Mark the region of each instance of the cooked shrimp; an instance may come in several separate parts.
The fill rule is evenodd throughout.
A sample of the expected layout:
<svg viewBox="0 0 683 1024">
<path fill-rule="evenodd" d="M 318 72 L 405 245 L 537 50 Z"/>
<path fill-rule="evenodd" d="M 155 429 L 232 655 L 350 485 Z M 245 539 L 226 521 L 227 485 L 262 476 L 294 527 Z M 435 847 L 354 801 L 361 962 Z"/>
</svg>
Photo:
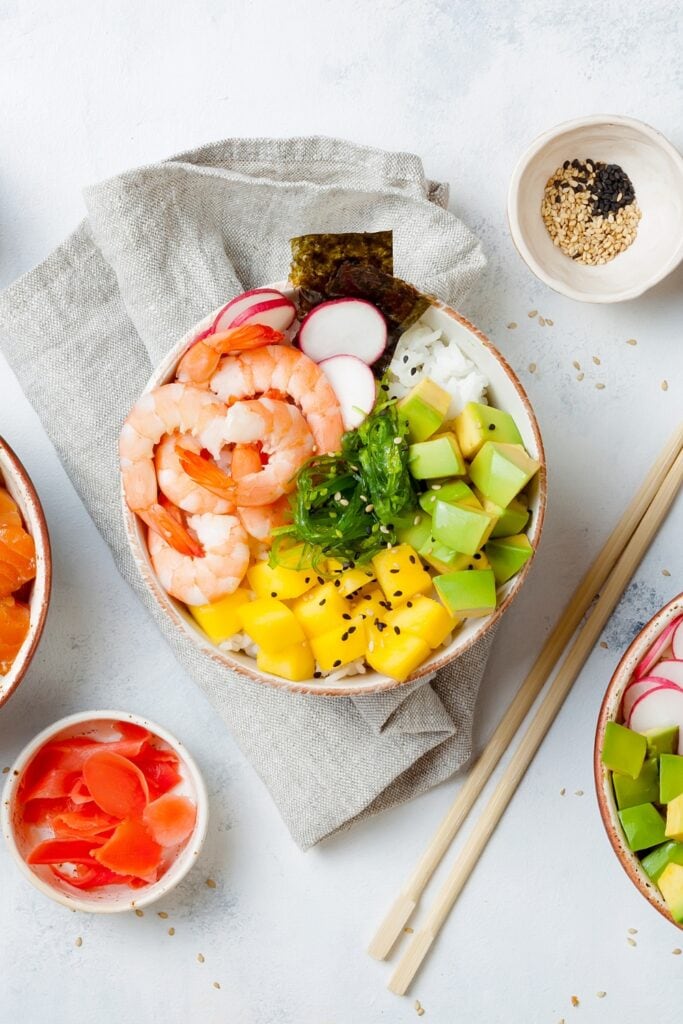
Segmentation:
<svg viewBox="0 0 683 1024">
<path fill-rule="evenodd" d="M 196 535 L 204 554 L 202 558 L 183 554 L 171 546 L 153 528 L 148 531 L 148 544 L 152 563 L 161 583 L 170 595 L 189 605 L 200 605 L 215 601 L 235 591 L 244 577 L 250 561 L 250 553 L 244 528 L 235 516 L 206 513 L 187 516 L 187 525 Z M 175 520 L 174 515 L 169 511 L 169 517 Z"/>
<path fill-rule="evenodd" d="M 142 396 L 131 411 L 122 428 L 119 441 L 119 451 L 124 491 L 128 506 L 154 531 L 158 533 L 178 551 L 187 555 L 201 555 L 201 548 L 182 523 L 178 522 L 158 500 L 158 487 L 154 461 L 154 449 L 168 434 L 189 433 L 217 459 L 224 444 L 223 433 L 225 425 L 226 409 L 213 395 L 203 389 L 180 383 L 172 383 L 161 386 Z"/>
<path fill-rule="evenodd" d="M 230 496 L 221 497 L 189 475 L 183 467 L 180 452 L 188 452 L 200 458 L 201 446 L 190 434 L 169 434 L 157 445 L 155 456 L 155 464 L 159 490 L 174 504 L 187 513 L 204 513 L 227 514 L 234 511 L 234 501 L 230 500 Z M 203 460 L 207 468 L 207 474 L 211 474 L 216 467 L 213 463 Z"/>
<path fill-rule="evenodd" d="M 291 522 L 291 511 L 289 497 L 285 495 L 276 501 L 268 505 L 251 507 L 245 506 L 238 507 L 236 511 L 241 523 L 249 536 L 270 548 L 272 541 L 272 532 L 274 528 L 285 525 Z"/>
<path fill-rule="evenodd" d="M 282 333 L 268 326 L 259 324 L 247 324 L 240 327 L 207 336 L 194 342 L 180 360 L 176 377 L 180 381 L 187 381 L 199 384 L 206 384 L 217 368 L 221 356 L 233 352 L 249 350 L 281 342 L 285 337 Z"/>
<path fill-rule="evenodd" d="M 235 481 L 235 499 L 237 506 L 260 506 L 270 504 L 293 489 L 295 473 L 313 453 L 315 448 L 313 437 L 302 414 L 296 406 L 265 397 L 260 399 L 237 402 L 230 407 L 225 418 L 224 433 L 225 441 L 236 445 L 260 443 L 268 458 L 267 464 Z"/>
<path fill-rule="evenodd" d="M 258 350 L 225 357 L 210 381 L 210 387 L 226 405 L 235 400 L 250 398 L 273 392 L 279 392 L 290 397 L 301 410 L 310 427 L 318 452 L 322 454 L 339 450 L 343 431 L 342 417 L 336 395 L 323 371 L 310 359 L 297 349 L 282 345 L 269 345 Z"/>
</svg>

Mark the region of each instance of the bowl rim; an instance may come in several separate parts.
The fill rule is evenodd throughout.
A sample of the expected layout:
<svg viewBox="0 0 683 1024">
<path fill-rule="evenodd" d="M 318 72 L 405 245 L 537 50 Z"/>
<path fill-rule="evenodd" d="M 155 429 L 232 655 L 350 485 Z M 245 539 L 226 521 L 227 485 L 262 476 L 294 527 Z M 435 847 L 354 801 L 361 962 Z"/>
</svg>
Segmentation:
<svg viewBox="0 0 683 1024">
<path fill-rule="evenodd" d="M 532 254 L 519 223 L 519 192 L 522 179 L 532 161 L 548 142 L 579 128 L 598 125 L 616 125 L 633 128 L 667 153 L 678 167 L 683 190 L 683 156 L 661 132 L 645 122 L 621 115 L 596 114 L 562 122 L 537 136 L 519 158 L 513 170 L 508 188 L 507 205 L 507 221 L 512 241 L 519 255 L 540 281 L 558 293 L 578 301 L 599 304 L 607 304 L 630 300 L 638 297 L 667 277 L 683 261 L 683 238 L 672 257 L 657 271 L 633 287 L 620 291 L 605 292 L 589 295 L 559 280 L 548 273 Z"/>
<path fill-rule="evenodd" d="M 683 591 L 658 610 L 633 639 L 622 656 L 606 688 L 598 714 L 593 751 L 593 775 L 599 811 L 603 826 L 616 857 L 633 884 L 655 909 L 679 930 L 683 930 L 683 926 L 674 921 L 658 888 L 649 878 L 641 866 L 639 858 L 626 845 L 618 818 L 608 770 L 601 763 L 601 753 L 607 721 L 616 721 L 624 690 L 640 660 L 669 623 L 683 613 Z"/>
<path fill-rule="evenodd" d="M 22 492 L 28 514 L 21 508 L 22 518 L 36 545 L 37 561 L 37 572 L 32 584 L 34 590 L 42 586 L 42 595 L 36 618 L 28 625 L 32 635 L 29 644 L 23 652 L 20 650 L 9 671 L 3 678 L 3 687 L 0 693 L 0 709 L 7 702 L 24 678 L 41 639 L 47 617 L 51 596 L 53 571 L 51 547 L 46 517 L 36 490 L 30 477 L 22 462 L 7 441 L 0 435 L 0 452 L 5 458 L 10 466 L 13 482 L 17 484 Z M 0 486 L 3 482 L 3 471 L 0 465 Z M 5 687 L 4 683 L 8 678 L 12 681 Z"/>
<path fill-rule="evenodd" d="M 413 683 L 444 668 L 465 653 L 498 623 L 520 591 L 533 565 L 543 532 L 547 503 L 547 469 L 545 451 L 537 418 L 527 394 L 517 375 L 502 354 L 484 333 L 449 305 L 431 296 L 430 304 L 472 334 L 492 355 L 517 393 L 526 413 L 534 439 L 540 468 L 538 472 L 538 506 L 534 515 L 535 543 L 534 554 L 515 577 L 513 586 L 493 614 L 481 619 L 482 624 L 451 657 L 446 654 L 425 666 L 421 666 L 405 680 L 401 682 L 379 674 L 377 683 L 370 688 L 352 684 L 353 676 L 345 677 L 341 682 L 345 685 L 326 686 L 324 679 L 295 682 L 259 672 L 254 661 L 254 668 L 231 658 L 229 653 L 192 634 L 194 646 L 221 666 L 251 680 L 289 693 L 326 697 L 365 697 L 393 690 Z M 125 530 L 132 555 L 143 581 L 167 619 L 188 636 L 187 624 L 172 600 L 162 588 L 155 574 L 149 570 L 138 540 L 136 515 L 128 508 L 121 483 L 120 498 Z M 158 364 L 145 387 L 145 393 L 176 366 L 182 354 L 202 331 L 212 324 L 221 306 L 199 321 L 175 344 Z M 264 286 L 286 291 L 294 291 L 286 281 Z"/>
<path fill-rule="evenodd" d="M 62 718 L 44 728 L 20 751 L 11 767 L 3 793 L 0 808 L 0 827 L 11 855 L 21 872 L 40 892 L 69 909 L 95 913 L 119 913 L 143 907 L 155 902 L 169 892 L 187 875 L 201 851 L 207 833 L 209 810 L 208 794 L 203 777 L 194 759 L 182 742 L 166 729 L 147 717 L 124 711 L 106 709 L 78 712 Z M 30 760 L 46 742 L 67 728 L 110 719 L 132 722 L 145 728 L 171 746 L 188 772 L 197 800 L 197 816 L 193 833 L 176 859 L 160 879 L 146 888 L 134 891 L 134 897 L 130 901 L 96 900 L 91 901 L 56 888 L 33 872 L 21 854 L 16 841 L 12 818 L 12 805 L 23 773 Z"/>
</svg>

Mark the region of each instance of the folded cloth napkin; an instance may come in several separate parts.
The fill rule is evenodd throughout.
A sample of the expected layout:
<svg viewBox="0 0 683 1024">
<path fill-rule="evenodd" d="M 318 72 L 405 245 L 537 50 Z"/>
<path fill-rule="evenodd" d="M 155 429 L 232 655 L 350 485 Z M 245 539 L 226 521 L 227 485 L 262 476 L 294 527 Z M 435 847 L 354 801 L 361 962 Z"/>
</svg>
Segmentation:
<svg viewBox="0 0 683 1024">
<path fill-rule="evenodd" d="M 226 140 L 117 177 L 84 191 L 89 218 L 44 262 L 0 295 L 0 332 L 5 352 L 89 512 L 113 552 L 118 567 L 145 604 L 181 662 L 208 695 L 269 790 L 295 841 L 304 849 L 354 821 L 412 797 L 453 774 L 470 757 L 473 711 L 492 636 L 486 637 L 435 678 L 382 694 L 355 699 L 289 695 L 221 669 L 167 622 L 144 586 L 129 551 L 120 515 L 117 440 L 121 424 L 160 358 L 196 321 L 240 291 L 287 277 L 290 237 L 304 233 L 393 229 L 396 273 L 457 306 L 485 264 L 474 236 L 447 210 L 448 186 L 427 181 L 419 158 L 320 138 Z"/>
</svg>

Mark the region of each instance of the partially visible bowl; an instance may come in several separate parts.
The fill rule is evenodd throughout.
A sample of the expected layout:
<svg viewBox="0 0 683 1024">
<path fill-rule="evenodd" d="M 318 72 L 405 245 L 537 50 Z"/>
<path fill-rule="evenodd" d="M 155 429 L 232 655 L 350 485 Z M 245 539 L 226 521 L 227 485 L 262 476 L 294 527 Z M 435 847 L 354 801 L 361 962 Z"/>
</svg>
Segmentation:
<svg viewBox="0 0 683 1024">
<path fill-rule="evenodd" d="M 172 890 L 192 868 L 202 848 L 208 826 L 208 797 L 202 776 L 194 760 L 180 741 L 162 727 L 142 717 L 126 712 L 103 710 L 78 713 L 59 720 L 42 731 L 21 751 L 8 776 L 0 809 L 0 824 L 11 854 L 22 873 L 40 892 L 70 909 L 98 913 L 115 913 L 143 907 L 156 901 Z M 28 865 L 26 857 L 30 844 L 23 825 L 18 799 L 19 787 L 24 770 L 43 745 L 50 740 L 76 736 L 97 736 L 114 721 L 130 722 L 147 729 L 173 749 L 181 762 L 183 783 L 178 791 L 194 800 L 197 810 L 194 830 L 175 860 L 158 881 L 136 890 L 122 885 L 80 892 L 53 876 L 47 867 Z"/>
<path fill-rule="evenodd" d="M 508 193 L 508 219 L 513 241 L 523 259 L 540 280 L 556 291 L 576 300 L 599 303 L 610 303 L 636 298 L 667 276 L 683 260 L 683 158 L 665 137 L 649 126 L 635 119 L 617 116 L 596 115 L 563 123 L 540 135 L 521 157 L 513 172 Z M 642 211 L 636 239 L 628 249 L 604 265 L 589 266 L 574 261 L 553 244 L 541 217 L 541 203 L 546 181 L 565 160 L 590 159 L 621 165 L 633 182 L 637 201 Z"/>
<path fill-rule="evenodd" d="M 650 904 L 677 927 L 681 927 L 673 919 L 658 888 L 650 879 L 642 867 L 639 858 L 628 846 L 618 816 L 610 772 L 602 763 L 601 758 L 606 724 L 610 721 L 621 722 L 621 703 L 624 691 L 636 667 L 657 638 L 668 625 L 683 612 L 683 592 L 657 612 L 630 644 L 618 665 L 607 688 L 599 713 L 594 746 L 594 777 L 600 814 L 611 845 L 621 865 L 633 883 Z"/>
<path fill-rule="evenodd" d="M 403 683 L 373 671 L 332 681 L 313 678 L 299 682 L 292 682 L 257 669 L 255 660 L 242 653 L 225 651 L 213 645 L 182 605 L 170 597 L 159 581 L 150 560 L 146 539 L 146 527 L 128 507 L 121 489 L 121 501 L 125 528 L 134 558 L 142 577 L 159 606 L 169 620 L 212 660 L 227 669 L 290 692 L 330 696 L 356 696 L 384 691 L 403 685 L 442 668 L 461 655 L 493 628 L 519 592 L 528 575 L 533 559 L 529 560 L 520 572 L 499 590 L 499 605 L 489 617 L 466 620 L 446 649 L 439 650 L 426 661 Z M 545 455 L 539 427 L 528 397 L 513 370 L 486 336 L 452 308 L 434 299 L 422 319 L 435 328 L 440 328 L 448 340 L 453 340 L 482 371 L 490 382 L 488 393 L 492 403 L 512 414 L 518 426 L 526 449 L 541 465 L 528 490 L 531 519 L 527 534 L 535 551 L 539 545 L 546 507 L 546 478 Z M 201 333 L 215 321 L 216 310 L 196 325 L 171 350 L 154 372 L 145 390 L 147 392 L 173 379 L 180 357 Z M 283 282 L 269 286 L 295 299 L 296 293 Z"/>
<path fill-rule="evenodd" d="M 30 611 L 30 625 L 26 636 L 8 674 L 0 675 L 0 707 L 6 702 L 24 677 L 37 648 L 45 624 L 51 591 L 52 565 L 50 544 L 46 520 L 39 498 L 25 469 L 17 456 L 7 442 L 0 436 L 0 486 L 4 486 L 16 502 L 23 519 L 25 528 L 33 537 L 36 550 L 36 576 L 30 587 L 28 600 Z"/>
</svg>

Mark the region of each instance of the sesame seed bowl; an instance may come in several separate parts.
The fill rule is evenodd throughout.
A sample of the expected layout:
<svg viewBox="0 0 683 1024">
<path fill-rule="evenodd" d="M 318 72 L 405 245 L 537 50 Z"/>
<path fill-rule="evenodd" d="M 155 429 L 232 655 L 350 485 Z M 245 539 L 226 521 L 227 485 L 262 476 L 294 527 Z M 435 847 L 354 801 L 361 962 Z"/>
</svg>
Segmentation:
<svg viewBox="0 0 683 1024">
<path fill-rule="evenodd" d="M 561 294 L 583 302 L 608 303 L 636 298 L 667 276 L 683 259 L 683 157 L 657 130 L 632 118 L 597 115 L 564 123 L 540 135 L 523 154 L 513 172 L 508 193 L 508 219 L 513 242 L 523 259 L 540 280 Z"/>
</svg>

